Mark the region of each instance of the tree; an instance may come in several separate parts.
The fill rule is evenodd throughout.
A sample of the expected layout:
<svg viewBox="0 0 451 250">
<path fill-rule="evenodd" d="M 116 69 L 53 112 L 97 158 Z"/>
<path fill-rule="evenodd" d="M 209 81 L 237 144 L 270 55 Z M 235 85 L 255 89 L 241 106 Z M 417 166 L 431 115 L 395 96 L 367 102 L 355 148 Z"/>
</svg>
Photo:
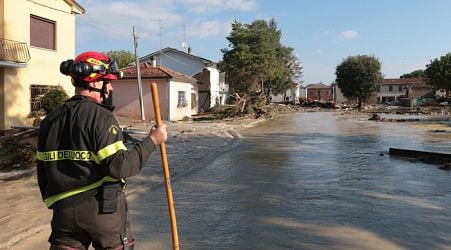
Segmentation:
<svg viewBox="0 0 451 250">
<path fill-rule="evenodd" d="M 421 78 L 426 77 L 426 75 L 424 71 L 425 70 L 419 69 L 414 71 L 413 71 L 410 73 L 401 75 L 400 78 Z"/>
<path fill-rule="evenodd" d="M 381 64 L 377 58 L 373 56 L 361 55 L 351 56 L 346 59 L 336 67 L 336 81 L 344 96 L 348 98 L 357 98 L 359 109 L 363 100 L 367 98 L 371 95 L 371 93 L 377 90 L 383 81 L 383 76 L 381 72 Z"/>
<path fill-rule="evenodd" d="M 426 65 L 425 73 L 427 77 L 427 83 L 439 89 L 444 89 L 447 93 L 448 97 L 451 90 L 451 53 L 447 53 L 446 55 L 442 56 L 438 59 L 431 60 L 430 64 Z"/>
<path fill-rule="evenodd" d="M 126 66 L 132 61 L 134 60 L 134 55 L 129 51 L 123 50 L 120 50 L 116 51 L 109 51 L 105 53 L 108 57 L 114 59 L 118 65 L 119 68 L 122 68 Z"/>
<path fill-rule="evenodd" d="M 272 89 L 278 92 L 288 89 L 291 85 L 292 75 L 292 70 L 288 68 L 288 62 L 293 63 L 294 57 L 292 54 L 293 49 L 282 46 L 280 42 L 281 36 L 281 31 L 277 29 L 274 19 L 267 22 L 264 20 L 257 20 L 249 24 L 245 24 L 235 21 L 232 25 L 232 30 L 230 34 L 227 38 L 229 42 L 229 48 L 220 49 L 223 54 L 223 59 L 219 64 L 219 69 L 226 73 L 228 82 L 231 90 L 240 93 L 253 94 L 258 93 L 262 94 Z M 295 71 L 301 74 L 302 68 L 298 67 Z M 293 72 L 295 67 L 293 64 Z"/>
<path fill-rule="evenodd" d="M 279 58 L 284 62 L 278 65 L 280 68 L 276 70 L 275 74 L 269 78 L 267 83 L 265 87 L 268 95 L 272 93 L 276 95 L 281 93 L 285 93 L 288 89 L 293 88 L 298 84 L 302 83 L 302 68 L 301 64 L 299 60 L 295 54 L 293 49 L 288 47 L 281 47 L 278 52 Z"/>
</svg>

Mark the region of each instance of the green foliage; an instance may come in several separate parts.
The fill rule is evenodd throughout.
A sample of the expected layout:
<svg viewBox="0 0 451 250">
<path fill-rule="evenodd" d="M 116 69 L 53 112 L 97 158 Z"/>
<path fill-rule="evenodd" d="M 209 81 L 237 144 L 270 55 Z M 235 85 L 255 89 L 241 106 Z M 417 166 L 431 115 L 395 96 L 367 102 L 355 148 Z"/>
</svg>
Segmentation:
<svg viewBox="0 0 451 250">
<path fill-rule="evenodd" d="M 426 77 L 426 75 L 424 71 L 424 70 L 419 69 L 419 70 L 412 71 L 412 72 L 407 74 L 403 74 L 403 75 L 399 77 L 401 78 L 421 78 Z"/>
<path fill-rule="evenodd" d="M 346 59 L 336 67 L 336 81 L 344 96 L 348 98 L 357 98 L 359 103 L 360 108 L 362 101 L 371 95 L 371 93 L 377 90 L 383 81 L 383 76 L 381 72 L 381 64 L 377 58 L 373 56 L 361 55 L 351 56 Z"/>
<path fill-rule="evenodd" d="M 302 67 L 298 58 L 295 56 L 292 48 L 282 47 L 278 50 L 278 54 L 282 56 L 281 57 L 282 63 L 278 64 L 278 67 L 273 75 L 270 77 L 265 85 L 267 95 L 269 96 L 270 93 L 277 95 L 283 93 L 285 93 L 288 89 L 293 88 L 298 84 L 302 82 L 301 80 L 302 74 Z"/>
<path fill-rule="evenodd" d="M 257 20 L 249 24 L 245 24 L 235 21 L 232 25 L 232 30 L 230 34 L 227 38 L 229 42 L 229 48 L 220 49 L 223 54 L 223 59 L 219 64 L 219 69 L 226 73 L 228 82 L 232 91 L 240 93 L 252 94 L 258 92 L 262 93 L 266 90 L 272 90 L 276 92 L 280 92 L 284 91 L 290 87 L 292 82 L 295 77 L 292 73 L 297 72 L 299 76 L 302 74 L 300 64 L 295 62 L 297 58 L 292 54 L 293 48 L 284 47 L 280 42 L 281 32 L 273 19 L 268 22 L 264 20 Z"/>
<path fill-rule="evenodd" d="M 131 62 L 134 60 L 134 53 L 133 55 L 130 51 L 124 50 L 119 50 L 117 51 L 109 51 L 105 53 L 106 55 L 112 59 L 116 60 L 116 64 L 117 63 L 119 68 L 121 68 L 125 67 Z"/>
<path fill-rule="evenodd" d="M 53 89 L 48 92 L 42 97 L 42 101 L 44 110 L 48 113 L 56 107 L 63 104 L 68 99 L 68 95 L 66 93 L 61 87 L 56 87 L 58 88 Z"/>
<path fill-rule="evenodd" d="M 428 83 L 433 86 L 439 89 L 443 89 L 447 91 L 451 91 L 451 53 L 447 53 L 446 55 L 442 56 L 438 59 L 431 60 L 431 64 L 426 65 L 425 75 L 426 74 Z"/>
</svg>

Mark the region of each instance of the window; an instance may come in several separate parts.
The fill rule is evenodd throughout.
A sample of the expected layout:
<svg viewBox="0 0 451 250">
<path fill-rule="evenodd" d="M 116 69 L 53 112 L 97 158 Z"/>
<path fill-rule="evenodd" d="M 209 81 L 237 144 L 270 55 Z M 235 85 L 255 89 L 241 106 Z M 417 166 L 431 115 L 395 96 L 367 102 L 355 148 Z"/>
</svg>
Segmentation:
<svg viewBox="0 0 451 250">
<path fill-rule="evenodd" d="M 30 88 L 30 95 L 31 93 L 30 103 L 31 107 L 30 108 L 31 112 L 35 112 L 39 111 L 43 109 L 42 97 L 51 90 L 57 88 L 57 86 L 41 85 L 31 85 Z"/>
<path fill-rule="evenodd" d="M 30 45 L 34 47 L 45 48 L 45 49 L 56 50 L 56 41 L 55 30 L 56 22 L 47 19 L 32 15 L 30 15 Z"/>
<path fill-rule="evenodd" d="M 401 92 L 402 92 L 403 86 L 401 85 L 398 86 L 398 91 Z"/>
<path fill-rule="evenodd" d="M 177 107 L 186 107 L 188 105 L 185 94 L 185 91 L 178 91 L 178 102 Z"/>
<path fill-rule="evenodd" d="M 389 91 L 392 92 L 393 90 L 393 86 L 389 86 Z"/>
</svg>

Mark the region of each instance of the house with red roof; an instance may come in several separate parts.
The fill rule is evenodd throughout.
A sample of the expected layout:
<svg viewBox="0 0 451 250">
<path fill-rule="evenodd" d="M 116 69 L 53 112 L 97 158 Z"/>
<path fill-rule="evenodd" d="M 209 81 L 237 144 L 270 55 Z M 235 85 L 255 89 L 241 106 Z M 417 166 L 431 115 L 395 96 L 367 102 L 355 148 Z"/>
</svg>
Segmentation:
<svg viewBox="0 0 451 250">
<path fill-rule="evenodd" d="M 326 85 L 322 83 L 319 83 L 315 84 L 311 84 L 307 85 L 306 90 L 307 88 L 307 99 L 309 102 L 316 101 L 331 101 L 333 100 L 332 89 L 330 85 Z"/>
<path fill-rule="evenodd" d="M 380 103 L 403 103 L 409 106 L 416 106 L 418 101 L 423 98 L 434 98 L 435 90 L 431 86 L 426 83 L 426 78 L 386 78 L 380 88 L 377 94 L 377 101 Z"/>
<path fill-rule="evenodd" d="M 139 59 L 139 62 L 146 62 L 151 63 L 153 59 L 157 64 L 195 78 L 198 80 L 199 94 L 199 108 L 205 110 L 212 108 L 217 105 L 224 105 L 228 91 L 228 84 L 225 83 L 225 73 L 219 71 L 217 67 L 217 63 L 202 57 L 194 55 L 189 47 L 187 52 L 178 50 L 174 48 L 167 47 L 161 50 L 154 52 Z"/>
<path fill-rule="evenodd" d="M 190 118 L 193 114 L 197 114 L 198 106 L 198 85 L 196 79 L 160 65 L 156 66 L 155 61 L 152 64 L 147 62 L 140 63 L 140 69 L 143 113 L 141 110 L 141 101 L 139 89 L 137 67 L 133 65 L 121 69 L 124 74 L 123 78 L 113 81 L 112 84 L 114 90 L 113 94 L 113 104 L 115 108 L 113 112 L 116 116 L 130 118 L 138 120 L 142 120 L 142 112 L 144 115 L 144 120 L 155 120 L 151 89 L 151 84 L 156 82 L 158 90 L 161 116 L 163 120 L 175 121 Z M 120 96 L 114 94 L 120 92 Z"/>
</svg>

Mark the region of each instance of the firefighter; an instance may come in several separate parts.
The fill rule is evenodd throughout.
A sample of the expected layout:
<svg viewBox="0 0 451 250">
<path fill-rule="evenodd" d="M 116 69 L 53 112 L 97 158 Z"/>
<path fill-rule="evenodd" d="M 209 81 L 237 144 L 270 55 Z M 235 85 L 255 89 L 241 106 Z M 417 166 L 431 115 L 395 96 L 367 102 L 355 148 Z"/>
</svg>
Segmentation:
<svg viewBox="0 0 451 250">
<path fill-rule="evenodd" d="M 37 178 L 42 197 L 47 207 L 53 210 L 51 225 L 52 232 L 49 238 L 50 250 L 88 249 L 91 244 L 96 249 L 133 249 L 134 241 L 130 228 L 126 202 L 124 192 L 125 178 L 138 174 L 151 153 L 156 150 L 156 146 L 167 141 L 167 126 L 153 127 L 146 138 L 129 149 L 125 148 L 123 135 L 113 114 L 112 100 L 113 92 L 111 81 L 120 78 L 121 74 L 115 62 L 103 53 L 89 51 L 79 55 L 73 60 L 64 61 L 60 65 L 61 73 L 70 76 L 75 89 L 75 95 L 49 113 L 41 123 L 38 136 L 37 167 Z"/>
</svg>

